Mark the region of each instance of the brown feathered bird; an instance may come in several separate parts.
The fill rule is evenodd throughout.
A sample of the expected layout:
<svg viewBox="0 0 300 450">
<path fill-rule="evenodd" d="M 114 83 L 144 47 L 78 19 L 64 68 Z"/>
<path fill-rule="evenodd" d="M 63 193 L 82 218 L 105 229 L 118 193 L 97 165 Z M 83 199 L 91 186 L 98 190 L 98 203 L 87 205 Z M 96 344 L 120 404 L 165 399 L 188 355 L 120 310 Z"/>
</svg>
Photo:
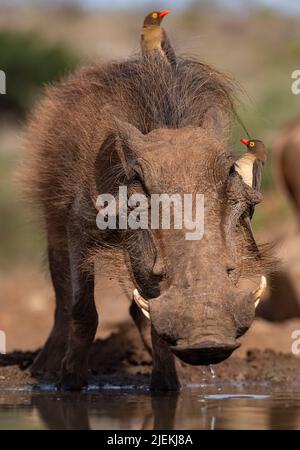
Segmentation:
<svg viewBox="0 0 300 450">
<path fill-rule="evenodd" d="M 244 155 L 236 161 L 235 166 L 236 170 L 240 175 L 243 179 L 245 183 L 257 191 L 261 190 L 263 167 L 266 160 L 266 149 L 264 144 L 262 141 L 255 139 L 241 139 L 242 143 L 247 146 L 247 151 L 245 155 Z"/>
<path fill-rule="evenodd" d="M 234 165 L 235 171 L 241 176 L 243 180 L 248 186 L 257 191 L 260 192 L 261 188 L 262 176 L 264 164 L 266 160 L 266 148 L 264 143 L 257 139 L 241 139 L 242 144 L 247 145 L 247 152 L 236 161 Z M 251 224 L 251 220 L 255 210 L 254 206 L 249 206 L 245 212 L 242 219 L 245 227 L 248 230 L 252 243 L 258 252 L 259 252 L 258 248 L 255 242 Z"/>
<path fill-rule="evenodd" d="M 161 11 L 163 12 L 155 11 L 151 12 L 144 20 L 141 36 L 141 40 L 142 54 L 145 55 L 151 54 L 153 52 L 158 52 L 167 58 L 167 59 L 172 66 L 176 66 L 176 56 L 165 31 L 161 26 L 161 23 L 164 17 L 171 12 L 168 10 Z"/>
<path fill-rule="evenodd" d="M 263 142 L 259 140 L 255 139 L 241 139 L 242 143 L 247 146 L 247 152 L 240 158 L 235 162 L 234 166 L 236 171 L 242 178 L 245 183 L 251 188 L 260 192 L 261 190 L 263 168 L 266 160 L 266 148 Z M 255 210 L 254 206 L 250 206 L 247 210 L 244 217 L 244 222 L 255 244 L 255 240 L 253 234 L 250 220 L 252 219 Z"/>
</svg>

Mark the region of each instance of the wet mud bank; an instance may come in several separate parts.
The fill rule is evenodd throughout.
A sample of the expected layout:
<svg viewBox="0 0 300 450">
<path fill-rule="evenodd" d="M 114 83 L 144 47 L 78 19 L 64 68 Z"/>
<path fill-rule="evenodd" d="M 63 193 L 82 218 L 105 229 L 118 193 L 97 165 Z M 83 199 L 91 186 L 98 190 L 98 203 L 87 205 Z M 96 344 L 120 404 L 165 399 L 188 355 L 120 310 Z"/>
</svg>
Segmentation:
<svg viewBox="0 0 300 450">
<path fill-rule="evenodd" d="M 207 384 L 261 384 L 265 383 L 290 385 L 295 384 L 300 384 L 300 359 L 290 353 L 283 353 L 265 349 L 254 348 L 247 350 L 243 356 L 233 356 L 221 364 L 210 367 L 201 366 L 193 367 L 179 362 L 179 368 L 184 386 Z M 116 387 L 144 389 L 149 386 L 152 365 L 151 358 L 143 346 L 135 326 L 127 323 L 120 326 L 118 331 L 113 333 L 105 339 L 99 339 L 94 343 L 90 353 L 89 366 L 89 385 L 102 388 Z M 0 356 L 0 389 L 10 389 L 28 388 L 45 383 L 55 383 L 55 378 L 45 377 L 38 379 L 31 378 L 30 367 L 38 351 L 32 352 L 15 352 Z"/>
</svg>

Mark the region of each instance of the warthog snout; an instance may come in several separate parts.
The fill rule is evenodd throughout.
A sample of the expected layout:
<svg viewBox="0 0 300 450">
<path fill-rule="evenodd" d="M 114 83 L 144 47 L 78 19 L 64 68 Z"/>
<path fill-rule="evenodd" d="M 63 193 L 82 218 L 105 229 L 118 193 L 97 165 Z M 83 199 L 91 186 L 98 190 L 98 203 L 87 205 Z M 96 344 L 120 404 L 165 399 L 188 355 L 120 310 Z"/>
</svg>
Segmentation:
<svg viewBox="0 0 300 450">
<path fill-rule="evenodd" d="M 134 291 L 134 299 L 144 314 L 151 322 L 156 332 L 170 347 L 173 353 L 185 362 L 194 365 L 216 364 L 228 358 L 241 344 L 236 340 L 246 332 L 251 325 L 255 315 L 255 309 L 266 288 L 266 280 L 263 276 L 257 289 L 246 295 L 239 292 L 232 291 L 228 293 L 221 292 L 195 296 L 182 290 L 171 288 L 159 297 L 148 301 L 141 296 L 137 290 Z"/>
<path fill-rule="evenodd" d="M 207 339 L 201 342 L 191 345 L 181 345 L 171 346 L 172 352 L 177 356 L 184 362 L 193 365 L 203 365 L 214 364 L 219 363 L 228 358 L 232 353 L 232 352 L 240 346 L 240 343 L 233 340 L 231 341 L 217 342 L 219 341 L 212 338 L 211 340 Z"/>
</svg>

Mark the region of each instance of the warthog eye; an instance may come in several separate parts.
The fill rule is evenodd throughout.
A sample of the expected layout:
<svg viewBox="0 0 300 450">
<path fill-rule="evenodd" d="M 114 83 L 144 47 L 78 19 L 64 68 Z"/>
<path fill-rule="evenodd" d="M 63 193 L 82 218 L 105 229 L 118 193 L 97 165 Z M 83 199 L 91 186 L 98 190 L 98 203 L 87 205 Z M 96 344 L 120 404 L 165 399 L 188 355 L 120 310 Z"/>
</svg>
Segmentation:
<svg viewBox="0 0 300 450">
<path fill-rule="evenodd" d="M 142 169 L 139 165 L 135 165 L 133 168 L 132 177 L 130 181 L 130 185 L 134 188 L 135 186 L 139 193 L 143 193 L 147 196 L 150 197 L 150 193 L 145 180 L 144 174 Z"/>
</svg>

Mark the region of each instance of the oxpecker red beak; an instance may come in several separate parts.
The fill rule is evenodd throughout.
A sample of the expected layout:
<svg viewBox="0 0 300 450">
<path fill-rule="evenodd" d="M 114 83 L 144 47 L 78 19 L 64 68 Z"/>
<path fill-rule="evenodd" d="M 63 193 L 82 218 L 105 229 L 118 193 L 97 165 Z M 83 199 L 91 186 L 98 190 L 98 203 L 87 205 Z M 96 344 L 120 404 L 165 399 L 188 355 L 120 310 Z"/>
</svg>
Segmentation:
<svg viewBox="0 0 300 450">
<path fill-rule="evenodd" d="M 172 11 L 166 10 L 162 11 L 159 15 L 160 20 L 161 19 L 170 13 Z"/>
<path fill-rule="evenodd" d="M 240 142 L 247 146 L 249 143 L 249 141 L 248 140 L 243 138 L 243 139 L 240 140 Z"/>
</svg>

